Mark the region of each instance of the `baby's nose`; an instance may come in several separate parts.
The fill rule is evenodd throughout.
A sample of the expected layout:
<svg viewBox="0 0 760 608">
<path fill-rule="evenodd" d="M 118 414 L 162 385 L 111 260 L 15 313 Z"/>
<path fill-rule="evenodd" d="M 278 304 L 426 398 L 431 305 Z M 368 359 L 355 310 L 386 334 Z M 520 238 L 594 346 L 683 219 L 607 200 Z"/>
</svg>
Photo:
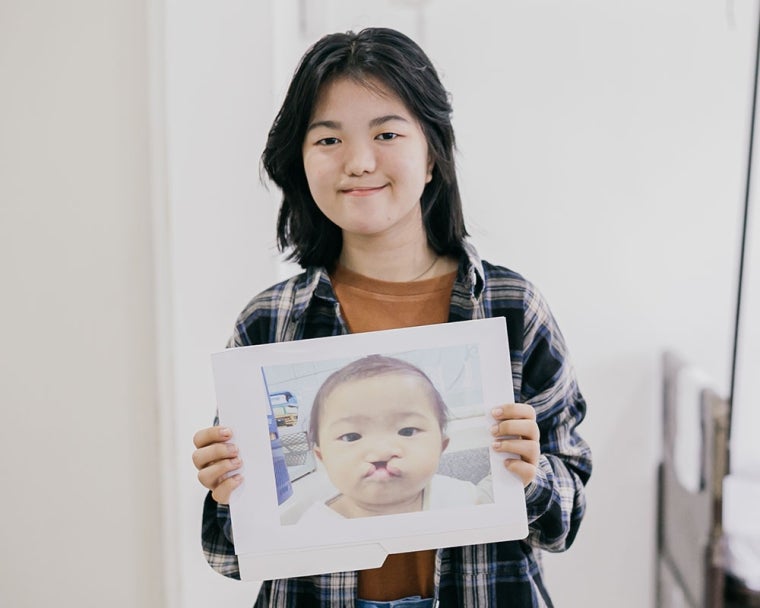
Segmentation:
<svg viewBox="0 0 760 608">
<path fill-rule="evenodd" d="M 398 442 L 391 440 L 375 441 L 371 446 L 368 446 L 367 461 L 372 462 L 386 462 L 394 458 L 402 457 L 402 451 Z"/>
</svg>

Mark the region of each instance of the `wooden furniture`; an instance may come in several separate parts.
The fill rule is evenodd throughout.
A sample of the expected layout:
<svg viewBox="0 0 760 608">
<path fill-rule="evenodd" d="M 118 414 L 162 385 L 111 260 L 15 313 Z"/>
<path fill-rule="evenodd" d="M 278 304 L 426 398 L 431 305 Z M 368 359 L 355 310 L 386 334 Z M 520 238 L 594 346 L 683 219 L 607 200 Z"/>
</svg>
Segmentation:
<svg viewBox="0 0 760 608">
<path fill-rule="evenodd" d="M 686 364 L 673 353 L 665 353 L 663 360 L 663 451 L 658 480 L 657 589 L 657 607 L 662 608 L 729 608 L 724 599 L 725 583 L 723 556 L 722 511 L 722 482 L 728 471 L 728 428 L 729 420 L 727 400 L 708 388 L 701 390 L 698 404 L 701 422 L 701 439 L 700 477 L 698 489 L 687 489 L 677 475 L 675 464 L 675 446 L 679 431 L 678 408 L 679 374 L 683 372 Z"/>
</svg>

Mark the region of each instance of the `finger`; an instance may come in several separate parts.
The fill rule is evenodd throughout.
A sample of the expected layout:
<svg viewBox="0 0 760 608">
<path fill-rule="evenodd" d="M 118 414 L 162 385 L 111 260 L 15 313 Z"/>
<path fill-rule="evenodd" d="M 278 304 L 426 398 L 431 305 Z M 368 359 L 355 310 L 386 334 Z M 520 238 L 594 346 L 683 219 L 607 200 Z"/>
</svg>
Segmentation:
<svg viewBox="0 0 760 608">
<path fill-rule="evenodd" d="M 200 470 L 212 464 L 217 461 L 224 459 L 232 458 L 238 455 L 238 449 L 236 445 L 231 443 L 213 443 L 213 444 L 202 447 L 194 451 L 192 455 L 193 462 L 196 468 Z"/>
<path fill-rule="evenodd" d="M 511 404 L 503 404 L 492 409 L 491 413 L 494 418 L 498 420 L 515 419 L 536 419 L 535 409 L 530 404 L 516 403 Z"/>
<path fill-rule="evenodd" d="M 200 470 L 197 475 L 198 479 L 203 486 L 212 491 L 216 490 L 233 472 L 238 470 L 242 465 L 242 460 L 238 457 L 234 458 L 220 460 Z"/>
<path fill-rule="evenodd" d="M 506 459 L 504 464 L 507 469 L 519 477 L 525 487 L 535 479 L 537 470 L 535 466 L 518 459 Z"/>
<path fill-rule="evenodd" d="M 520 459 L 531 464 L 536 465 L 540 456 L 540 446 L 537 441 L 533 441 L 518 439 L 503 439 L 492 442 L 492 447 L 496 452 L 513 454 Z"/>
<path fill-rule="evenodd" d="M 507 436 L 514 436 L 538 441 L 540 434 L 538 426 L 534 420 L 520 419 L 512 419 L 499 422 L 491 426 L 491 434 L 496 437 Z"/>
<path fill-rule="evenodd" d="M 233 491 L 242 483 L 243 479 L 242 475 L 237 474 L 227 478 L 212 491 L 212 497 L 218 504 L 229 504 L 230 497 Z"/>
<path fill-rule="evenodd" d="M 231 428 L 219 426 L 213 426 L 201 430 L 196 433 L 193 438 L 193 442 L 196 448 L 200 448 L 215 443 L 228 441 L 232 436 Z"/>
</svg>

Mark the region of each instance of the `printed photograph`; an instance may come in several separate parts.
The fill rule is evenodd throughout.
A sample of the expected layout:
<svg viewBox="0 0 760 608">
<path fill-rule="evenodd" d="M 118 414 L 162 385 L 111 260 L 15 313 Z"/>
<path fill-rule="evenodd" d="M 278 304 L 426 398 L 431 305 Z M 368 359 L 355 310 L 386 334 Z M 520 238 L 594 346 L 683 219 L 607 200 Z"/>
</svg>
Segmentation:
<svg viewBox="0 0 760 608">
<path fill-rule="evenodd" d="M 269 428 L 281 524 L 287 525 L 301 522 L 313 524 L 340 519 L 404 513 L 492 503 L 491 472 L 484 428 L 483 395 L 478 344 L 468 344 L 437 348 L 264 367 L 262 371 L 270 405 Z"/>
<path fill-rule="evenodd" d="M 527 534 L 527 516 L 522 482 L 504 466 L 505 454 L 491 450 L 492 408 L 514 400 L 506 324 L 502 318 L 496 318 L 320 338 L 229 349 L 211 356 L 221 425 L 229 426 L 241 459 L 243 481 L 230 497 L 231 530 L 242 579 L 261 580 L 381 566 L 387 554 L 524 538 Z"/>
</svg>

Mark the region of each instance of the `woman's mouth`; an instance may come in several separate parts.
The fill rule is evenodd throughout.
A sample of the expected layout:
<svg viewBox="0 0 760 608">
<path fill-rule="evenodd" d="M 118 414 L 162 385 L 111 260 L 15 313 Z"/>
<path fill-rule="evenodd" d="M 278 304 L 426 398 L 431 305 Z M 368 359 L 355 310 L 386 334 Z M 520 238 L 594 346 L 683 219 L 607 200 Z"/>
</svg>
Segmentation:
<svg viewBox="0 0 760 608">
<path fill-rule="evenodd" d="M 363 197 L 370 196 L 379 192 L 383 190 L 386 186 L 369 186 L 367 187 L 360 187 L 341 189 L 340 192 L 346 196 L 359 197 Z"/>
</svg>

